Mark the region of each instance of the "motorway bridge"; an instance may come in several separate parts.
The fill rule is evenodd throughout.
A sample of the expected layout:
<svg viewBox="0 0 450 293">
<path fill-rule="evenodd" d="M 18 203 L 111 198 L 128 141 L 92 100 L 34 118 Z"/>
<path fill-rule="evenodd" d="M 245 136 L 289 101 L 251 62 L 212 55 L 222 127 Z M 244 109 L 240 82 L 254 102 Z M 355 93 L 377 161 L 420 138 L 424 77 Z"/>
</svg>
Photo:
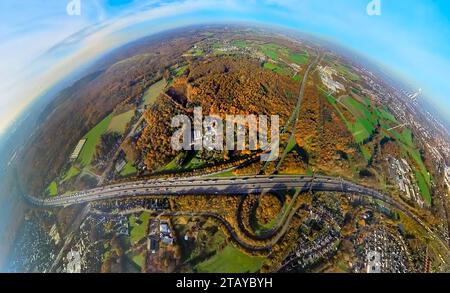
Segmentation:
<svg viewBox="0 0 450 293">
<path fill-rule="evenodd" d="M 338 192 L 349 194 L 367 196 L 381 201 L 403 212 L 414 220 L 430 233 L 430 237 L 441 242 L 445 243 L 423 220 L 392 198 L 376 190 L 350 182 L 341 178 L 327 176 L 277 175 L 269 176 L 265 175 L 245 176 L 212 178 L 202 177 L 180 178 L 139 180 L 140 181 L 118 183 L 71 194 L 59 196 L 47 199 L 42 199 L 31 196 L 24 196 L 28 202 L 36 206 L 46 208 L 56 208 L 97 201 L 124 199 L 143 196 L 174 196 L 193 195 L 214 196 L 260 194 L 266 192 L 283 191 L 295 189 L 304 192 L 312 191 L 319 192 Z"/>
<path fill-rule="evenodd" d="M 185 178 L 155 179 L 143 180 L 113 184 L 67 195 L 63 195 L 47 199 L 42 199 L 30 196 L 26 196 L 27 200 L 34 205 L 48 208 L 61 207 L 66 207 L 71 205 L 103 200 L 122 199 L 143 196 L 171 196 L 194 195 L 205 195 L 209 196 L 218 195 L 234 195 L 259 194 L 263 192 L 280 191 L 299 189 L 303 192 L 310 191 L 339 192 L 365 195 L 388 202 L 390 198 L 377 191 L 339 178 L 326 176 L 275 175 L 277 176 L 247 176 L 212 178 L 199 177 Z"/>
</svg>

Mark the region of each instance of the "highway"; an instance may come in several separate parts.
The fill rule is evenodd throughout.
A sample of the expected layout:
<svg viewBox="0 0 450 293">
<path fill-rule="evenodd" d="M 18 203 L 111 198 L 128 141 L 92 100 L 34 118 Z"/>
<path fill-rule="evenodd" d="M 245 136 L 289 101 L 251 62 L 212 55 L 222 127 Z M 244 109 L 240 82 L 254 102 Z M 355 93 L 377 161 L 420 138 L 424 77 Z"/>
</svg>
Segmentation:
<svg viewBox="0 0 450 293">
<path fill-rule="evenodd" d="M 264 192 L 290 190 L 295 188 L 301 192 L 313 191 L 318 192 L 340 192 L 344 194 L 364 195 L 381 201 L 403 212 L 429 232 L 431 238 L 438 241 L 446 248 L 446 243 L 438 236 L 434 232 L 423 220 L 390 197 L 376 190 L 350 182 L 341 178 L 317 175 L 313 176 L 299 175 L 256 175 L 254 176 L 222 177 L 218 178 L 193 177 L 189 178 L 153 179 L 120 183 L 96 188 L 68 195 L 63 195 L 46 199 L 42 199 L 27 195 L 23 196 L 30 203 L 41 208 L 56 208 L 97 201 L 119 199 L 127 199 L 140 196 L 174 196 L 193 195 L 214 196 L 260 194 Z"/>
<path fill-rule="evenodd" d="M 62 207 L 96 201 L 131 198 L 139 196 L 171 196 L 194 195 L 234 195 L 257 194 L 269 191 L 282 191 L 296 188 L 305 191 L 311 191 L 338 192 L 360 194 L 370 196 L 385 201 L 391 199 L 386 197 L 381 193 L 377 191 L 339 178 L 326 176 L 275 175 L 273 176 L 252 176 L 209 178 L 200 177 L 188 178 L 152 179 L 121 183 L 100 187 L 68 195 L 64 195 L 46 199 L 41 199 L 31 196 L 26 196 L 26 199 L 32 204 L 37 206 L 49 208 Z"/>
</svg>

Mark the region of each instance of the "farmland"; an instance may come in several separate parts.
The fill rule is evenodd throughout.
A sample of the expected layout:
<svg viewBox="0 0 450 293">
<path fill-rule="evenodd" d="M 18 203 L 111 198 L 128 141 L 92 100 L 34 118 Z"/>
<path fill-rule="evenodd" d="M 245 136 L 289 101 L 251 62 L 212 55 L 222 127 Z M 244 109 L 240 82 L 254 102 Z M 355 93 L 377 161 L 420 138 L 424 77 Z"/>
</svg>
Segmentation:
<svg viewBox="0 0 450 293">
<path fill-rule="evenodd" d="M 273 60 L 277 60 L 279 57 L 279 55 L 278 50 L 279 52 L 280 48 L 278 45 L 274 44 L 265 44 L 261 46 L 261 48 L 264 54 Z"/>
<path fill-rule="evenodd" d="M 309 58 L 309 54 L 305 51 L 302 53 L 295 52 L 288 48 L 280 46 L 275 44 L 270 43 L 268 44 L 263 44 L 261 47 L 262 53 L 274 61 L 278 61 L 281 60 L 285 62 L 285 63 L 290 62 L 294 63 L 298 65 L 303 65 L 308 63 Z"/>
<path fill-rule="evenodd" d="M 375 129 L 377 122 L 376 115 L 372 113 L 362 104 L 351 97 L 346 97 L 341 100 L 339 100 L 328 93 L 327 98 L 329 103 L 333 106 L 340 117 L 346 125 L 348 129 L 352 134 L 355 140 L 359 144 L 363 144 L 364 141 L 370 138 Z M 348 111 L 351 115 L 353 121 L 348 120 L 342 111 Z"/>
<path fill-rule="evenodd" d="M 352 81 L 359 81 L 360 79 L 360 77 L 354 73 L 353 73 L 351 69 L 346 66 L 342 65 L 343 64 L 339 64 L 335 66 L 339 73 L 340 73 L 346 78 L 350 79 Z"/>
<path fill-rule="evenodd" d="M 309 59 L 309 55 L 307 53 L 303 54 L 294 53 L 290 53 L 289 56 L 289 60 L 297 64 L 302 65 L 306 64 L 307 63 Z"/>
<path fill-rule="evenodd" d="M 287 69 L 279 65 L 272 63 L 264 63 L 264 68 L 272 71 L 279 74 L 284 75 L 288 75 L 288 73 L 289 73 Z"/>
<path fill-rule="evenodd" d="M 382 132 L 388 137 L 395 139 L 404 157 L 409 157 L 412 161 L 416 180 L 423 198 L 429 204 L 431 204 L 431 196 L 430 192 L 431 178 L 424 163 L 420 153 L 414 143 L 413 135 L 410 129 L 406 128 L 400 132 L 390 128 L 400 124 L 385 106 L 376 107 L 366 98 L 356 96 L 358 100 L 352 96 L 345 96 L 338 99 L 322 90 L 328 101 L 334 108 L 336 112 L 352 134 L 361 151 L 361 153 L 368 163 L 372 157 L 372 152 L 368 143 L 378 126 Z"/>
</svg>

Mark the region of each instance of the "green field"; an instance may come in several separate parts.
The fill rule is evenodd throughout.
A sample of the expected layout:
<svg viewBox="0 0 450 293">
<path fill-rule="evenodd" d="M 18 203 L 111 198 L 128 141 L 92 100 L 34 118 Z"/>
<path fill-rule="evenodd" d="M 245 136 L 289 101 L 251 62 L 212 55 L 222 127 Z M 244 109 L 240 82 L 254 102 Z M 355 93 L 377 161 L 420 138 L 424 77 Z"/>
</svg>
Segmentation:
<svg viewBox="0 0 450 293">
<path fill-rule="evenodd" d="M 416 180 L 423 198 L 425 202 L 429 205 L 431 205 L 432 201 L 432 200 L 429 188 L 426 182 L 424 177 L 423 177 L 422 173 L 416 170 L 415 172 Z"/>
<path fill-rule="evenodd" d="M 372 113 L 371 113 L 366 105 L 358 101 L 354 98 L 350 96 L 349 96 L 342 98 L 342 102 L 351 113 L 355 116 L 359 118 L 365 118 L 369 120 L 372 124 L 376 124 L 376 119 Z"/>
<path fill-rule="evenodd" d="M 151 105 L 156 101 L 157 97 L 161 94 L 165 87 L 166 87 L 167 83 L 165 79 L 162 79 L 151 86 L 145 93 L 143 98 L 144 104 L 145 105 Z"/>
<path fill-rule="evenodd" d="M 327 99 L 329 102 L 335 109 L 337 113 L 346 125 L 349 130 L 352 134 L 355 140 L 358 144 L 362 144 L 365 140 L 369 138 L 374 131 L 377 123 L 376 117 L 362 104 L 351 97 L 347 97 L 343 99 L 339 104 L 337 99 L 330 94 L 327 94 Z M 348 121 L 345 117 L 341 110 L 339 106 L 346 108 L 352 115 L 355 119 L 355 122 Z"/>
<path fill-rule="evenodd" d="M 283 60 L 289 60 L 289 62 L 295 63 L 299 65 L 303 65 L 307 63 L 308 63 L 309 57 L 309 56 L 308 52 L 301 53 L 293 52 L 288 48 L 280 46 L 276 44 L 271 43 L 265 44 L 261 45 L 261 49 L 264 55 L 277 62 L 279 58 L 283 58 Z"/>
<path fill-rule="evenodd" d="M 195 48 L 192 52 L 192 55 L 195 56 L 203 56 L 205 54 L 203 50 L 198 48 L 196 50 Z"/>
<path fill-rule="evenodd" d="M 420 154 L 420 152 L 416 149 L 410 149 L 409 148 L 408 153 L 411 157 L 417 164 L 421 173 L 425 180 L 428 185 L 431 185 L 431 176 L 429 175 L 425 165 Z"/>
<path fill-rule="evenodd" d="M 412 133 L 410 129 L 404 129 L 401 133 L 394 131 L 390 132 L 395 139 L 400 142 L 400 147 L 401 145 L 404 155 L 409 155 L 413 161 L 415 161 L 426 183 L 430 186 L 431 184 L 431 176 L 429 175 L 425 165 L 423 161 L 419 151 L 416 147 L 413 141 L 413 137 Z"/>
<path fill-rule="evenodd" d="M 248 45 L 247 41 L 243 40 L 235 40 L 234 42 L 233 40 L 233 45 L 240 48 L 244 48 L 248 47 Z"/>
<path fill-rule="evenodd" d="M 160 169 L 159 171 L 174 171 L 180 168 L 180 166 L 178 164 L 179 156 L 177 156 L 170 162 L 165 166 Z"/>
<path fill-rule="evenodd" d="M 279 58 L 279 54 L 278 52 L 280 48 L 279 46 L 275 44 L 269 43 L 270 44 L 265 44 L 261 46 L 262 52 L 268 57 L 275 61 Z"/>
<path fill-rule="evenodd" d="M 306 53 L 304 54 L 294 53 L 290 53 L 289 55 L 289 59 L 290 61 L 295 63 L 299 65 L 303 65 L 307 63 L 308 63 L 309 57 L 310 56 Z"/>
<path fill-rule="evenodd" d="M 399 124 L 399 123 L 395 117 L 389 112 L 386 106 L 383 108 L 378 108 L 375 110 L 378 116 L 383 119 L 393 123 L 397 125 Z"/>
<path fill-rule="evenodd" d="M 52 181 L 54 182 L 51 182 L 49 186 L 47 187 L 46 191 L 50 197 L 51 195 L 52 197 L 57 195 L 58 193 L 58 186 L 56 181 Z"/>
<path fill-rule="evenodd" d="M 286 153 L 290 153 L 295 147 L 297 144 L 297 143 L 294 137 L 290 137 L 290 138 L 286 147 Z"/>
<path fill-rule="evenodd" d="M 193 157 L 187 164 L 183 166 L 184 169 L 189 170 L 195 169 L 200 167 L 204 165 L 205 163 L 206 162 L 196 157 Z"/>
<path fill-rule="evenodd" d="M 233 170 L 227 170 L 229 171 L 222 172 L 217 174 L 211 175 L 211 177 L 230 177 L 235 176 L 233 172 Z"/>
<path fill-rule="evenodd" d="M 117 115 L 112 118 L 108 128 L 108 131 L 112 132 L 116 132 L 122 134 L 126 131 L 126 127 L 127 125 L 133 117 L 135 113 L 135 111 L 134 110 L 130 110 L 128 111 Z"/>
<path fill-rule="evenodd" d="M 284 75 L 288 75 L 289 73 L 287 69 L 276 64 L 272 63 L 264 63 L 264 69 L 267 69 L 279 74 Z"/>
<path fill-rule="evenodd" d="M 369 138 L 379 123 L 386 133 L 386 135 L 396 140 L 405 158 L 409 157 L 414 163 L 412 167 L 416 175 L 416 180 L 424 200 L 429 206 L 431 203 L 431 195 L 430 188 L 432 179 L 423 161 L 420 153 L 414 142 L 413 134 L 410 129 L 406 128 L 400 132 L 393 130 L 388 131 L 388 129 L 399 124 L 395 117 L 389 111 L 386 106 L 374 108 L 368 100 L 364 100 L 364 103 L 358 101 L 352 97 L 341 98 L 341 103 L 329 93 L 326 97 L 330 104 L 335 108 L 336 112 L 344 122 L 358 144 L 360 144 L 360 148 L 364 158 L 368 161 L 372 158 L 372 154 L 369 148 L 363 144 L 365 140 Z M 339 106 L 344 107 L 349 111 L 356 120 L 355 122 L 349 122 L 343 114 Z M 326 94 L 324 90 L 321 91 Z"/>
<path fill-rule="evenodd" d="M 186 71 L 188 67 L 188 65 L 186 65 L 175 69 L 175 77 L 178 77 L 184 74 L 185 70 Z"/>
<path fill-rule="evenodd" d="M 80 163 L 84 166 L 89 166 L 91 163 L 94 156 L 95 150 L 97 145 L 100 141 L 101 136 L 106 132 L 113 116 L 110 114 L 105 118 L 98 124 L 87 133 L 83 138 L 87 140 L 80 154 L 78 159 Z"/>
<path fill-rule="evenodd" d="M 422 159 L 422 157 L 419 151 L 414 144 L 413 137 L 412 133 L 410 129 L 405 129 L 400 133 L 396 131 L 391 131 L 392 137 L 396 139 L 398 143 L 402 150 L 404 157 L 409 156 L 415 164 L 411 167 L 414 169 L 416 180 L 423 198 L 425 202 L 430 206 L 432 201 L 430 189 L 432 179 Z"/>
<path fill-rule="evenodd" d="M 277 45 L 278 44 L 269 43 L 268 44 L 264 44 L 260 47 L 263 54 L 274 61 L 280 61 L 280 57 L 284 63 L 294 63 L 298 65 L 303 65 L 308 63 L 309 57 L 308 52 L 301 53 L 293 52 L 291 49 Z M 291 75 L 295 72 L 291 72 L 291 70 L 284 66 L 282 66 L 273 62 L 267 62 L 263 65 L 265 69 L 271 70 L 279 74 L 286 75 Z M 296 75 L 292 78 L 297 81 L 301 81 L 301 76 Z"/>
<path fill-rule="evenodd" d="M 205 54 L 203 50 L 199 48 L 192 48 L 192 49 L 188 51 L 185 55 L 186 56 L 192 56 L 196 57 L 203 56 Z"/>
<path fill-rule="evenodd" d="M 413 135 L 410 129 L 404 129 L 401 134 L 402 138 L 403 138 L 402 141 L 407 145 L 411 147 L 414 147 L 413 136 Z"/>
<path fill-rule="evenodd" d="M 127 161 L 127 163 L 123 169 L 120 173 L 120 175 L 125 177 L 126 176 L 132 175 L 137 173 L 137 169 L 135 168 L 131 162 Z"/>
<path fill-rule="evenodd" d="M 133 262 L 141 268 L 144 266 L 144 261 L 145 253 L 139 253 L 141 254 L 136 254 L 131 257 L 133 258 L 131 258 Z"/>
<path fill-rule="evenodd" d="M 346 66 L 340 64 L 336 66 L 337 71 L 343 75 L 345 77 L 351 80 L 352 81 L 360 81 L 360 77 L 357 74 L 353 73 L 351 69 Z"/>
<path fill-rule="evenodd" d="M 431 177 L 428 172 L 419 152 L 416 148 L 412 148 L 407 146 L 400 142 L 399 144 L 403 151 L 404 157 L 409 156 L 414 163 L 415 163 L 412 167 L 415 173 L 416 180 L 420 190 L 423 198 L 428 205 L 431 205 L 431 194 L 430 190 L 431 182 Z"/>
<path fill-rule="evenodd" d="M 67 172 L 63 177 L 62 181 L 61 181 L 62 183 L 67 181 L 76 176 L 80 173 L 80 171 L 77 167 L 73 166 L 71 166 L 69 170 Z"/>
<path fill-rule="evenodd" d="M 181 167 L 186 170 L 191 170 L 196 169 L 204 165 L 206 162 L 200 158 L 197 157 L 197 152 L 196 154 L 191 156 L 187 162 Z"/>
<path fill-rule="evenodd" d="M 197 153 L 189 154 L 187 158 L 185 153 L 179 153 L 174 159 L 164 166 L 157 170 L 160 171 L 178 171 L 187 170 L 187 171 L 196 169 L 203 166 L 206 162 L 197 156 Z"/>
<path fill-rule="evenodd" d="M 356 137 L 355 133 L 360 132 L 360 142 L 368 138 L 375 130 L 376 126 L 378 122 L 377 118 L 375 114 L 371 113 L 367 107 L 361 103 L 357 101 L 352 97 L 347 97 L 342 99 L 342 102 L 345 106 L 356 119 L 355 128 L 353 133 Z"/>
<path fill-rule="evenodd" d="M 139 218 L 142 222 L 141 225 L 137 223 L 134 215 L 133 215 L 129 217 L 130 229 L 130 237 L 132 244 L 136 244 L 138 242 L 146 236 L 150 215 L 148 212 L 142 212 Z"/>
<path fill-rule="evenodd" d="M 363 144 L 360 148 L 362 153 L 365 160 L 368 161 L 372 158 L 372 155 L 369 149 L 364 145 Z"/>
<path fill-rule="evenodd" d="M 302 76 L 298 74 L 296 74 L 293 78 L 294 81 L 301 81 L 302 80 Z"/>
<path fill-rule="evenodd" d="M 251 273 L 258 272 L 264 263 L 265 259 L 264 257 L 251 256 L 244 253 L 238 249 L 231 245 L 227 245 L 223 250 L 219 252 L 211 258 L 201 263 L 196 266 L 196 270 L 201 273 L 244 273 L 249 272 Z"/>
</svg>

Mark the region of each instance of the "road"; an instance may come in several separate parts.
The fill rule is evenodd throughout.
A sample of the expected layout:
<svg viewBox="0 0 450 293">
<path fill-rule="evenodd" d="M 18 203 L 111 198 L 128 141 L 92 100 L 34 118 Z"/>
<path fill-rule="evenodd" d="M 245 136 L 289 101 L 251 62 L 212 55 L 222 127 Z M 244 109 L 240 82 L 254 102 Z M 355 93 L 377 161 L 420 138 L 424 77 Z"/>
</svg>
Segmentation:
<svg viewBox="0 0 450 293">
<path fill-rule="evenodd" d="M 289 138 L 286 142 L 283 152 L 276 165 L 276 171 L 280 168 L 281 164 L 286 156 L 288 151 L 287 146 L 291 139 L 295 139 L 296 126 L 298 122 L 301 107 L 307 83 L 309 77 L 310 71 L 320 63 L 322 59 L 322 54 L 318 51 L 317 57 L 314 61 L 309 64 L 306 70 L 302 80 L 300 84 L 300 88 L 297 100 L 297 104 L 288 121 L 282 130 L 281 134 L 287 133 L 289 130 L 290 134 Z M 260 171 L 261 175 L 267 167 L 272 161 L 267 161 L 263 166 Z M 291 130 L 293 126 L 293 130 Z"/>
<path fill-rule="evenodd" d="M 70 245 L 80 226 L 88 214 L 90 208 L 88 204 L 81 208 L 81 209 L 77 214 L 68 228 L 67 231 L 64 236 L 64 243 L 62 247 L 56 257 L 49 270 L 49 272 L 54 272 Z"/>
<path fill-rule="evenodd" d="M 263 191 L 280 191 L 299 188 L 303 191 L 316 191 L 352 193 L 367 195 L 385 201 L 389 199 L 379 192 L 374 190 L 339 178 L 326 176 L 275 175 L 273 176 L 262 175 L 260 176 L 249 176 L 210 178 L 197 177 L 187 178 L 153 179 L 130 182 L 120 183 L 96 188 L 68 195 L 45 199 L 41 199 L 26 195 L 26 199 L 31 203 L 38 206 L 50 208 L 63 207 L 72 205 L 104 200 L 131 198 L 139 196 L 156 196 L 207 195 L 232 195 L 257 194 Z"/>
<path fill-rule="evenodd" d="M 68 195 L 45 199 L 25 195 L 26 200 L 33 205 L 45 208 L 54 208 L 105 200 L 122 199 L 144 196 L 176 196 L 191 195 L 214 196 L 259 194 L 263 192 L 283 191 L 295 189 L 305 192 L 311 191 L 320 192 L 339 192 L 346 194 L 364 195 L 381 201 L 394 207 L 403 212 L 414 220 L 428 232 L 431 238 L 438 241 L 446 247 L 445 242 L 425 223 L 420 218 L 390 197 L 376 190 L 350 182 L 341 178 L 317 175 L 313 176 L 299 175 L 258 175 L 254 176 L 247 176 L 212 178 L 201 177 L 142 180 L 115 184 L 96 188 Z"/>
</svg>

